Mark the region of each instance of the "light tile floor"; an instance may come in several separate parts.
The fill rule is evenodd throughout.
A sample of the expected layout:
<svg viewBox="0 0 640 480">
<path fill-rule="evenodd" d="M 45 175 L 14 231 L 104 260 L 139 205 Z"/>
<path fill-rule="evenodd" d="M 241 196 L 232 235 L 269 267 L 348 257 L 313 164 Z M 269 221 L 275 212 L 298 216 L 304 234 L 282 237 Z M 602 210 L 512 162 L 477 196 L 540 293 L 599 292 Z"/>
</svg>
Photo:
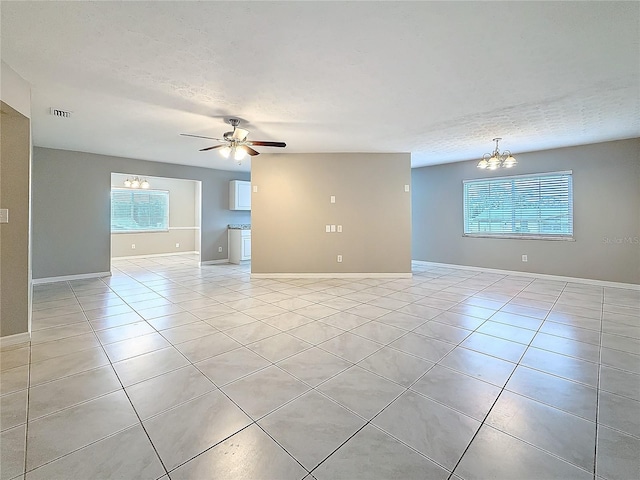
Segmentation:
<svg viewBox="0 0 640 480">
<path fill-rule="evenodd" d="M 250 280 L 249 267 L 225 265 L 198 267 L 195 255 L 113 261 L 113 277 L 38 285 L 34 290 L 32 343 L 1 348 L 1 479 L 56 479 L 146 478 L 151 479 L 510 479 L 640 479 L 640 291 L 415 265 L 413 279 L 320 279 Z"/>
</svg>

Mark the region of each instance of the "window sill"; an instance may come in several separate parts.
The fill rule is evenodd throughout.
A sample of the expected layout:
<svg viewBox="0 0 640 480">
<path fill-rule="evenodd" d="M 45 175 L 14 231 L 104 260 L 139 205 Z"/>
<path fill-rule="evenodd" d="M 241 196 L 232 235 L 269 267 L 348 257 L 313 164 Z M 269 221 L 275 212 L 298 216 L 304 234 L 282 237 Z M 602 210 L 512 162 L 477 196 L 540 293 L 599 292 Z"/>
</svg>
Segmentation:
<svg viewBox="0 0 640 480">
<path fill-rule="evenodd" d="M 111 234 L 133 234 L 142 233 L 146 234 L 151 233 L 165 233 L 169 232 L 169 229 L 165 229 L 163 230 L 125 230 L 111 231 Z"/>
<path fill-rule="evenodd" d="M 505 239 L 533 240 L 561 241 L 575 242 L 575 237 L 547 236 L 525 235 L 504 235 L 474 234 L 463 234 L 463 237 L 478 238 Z"/>
</svg>

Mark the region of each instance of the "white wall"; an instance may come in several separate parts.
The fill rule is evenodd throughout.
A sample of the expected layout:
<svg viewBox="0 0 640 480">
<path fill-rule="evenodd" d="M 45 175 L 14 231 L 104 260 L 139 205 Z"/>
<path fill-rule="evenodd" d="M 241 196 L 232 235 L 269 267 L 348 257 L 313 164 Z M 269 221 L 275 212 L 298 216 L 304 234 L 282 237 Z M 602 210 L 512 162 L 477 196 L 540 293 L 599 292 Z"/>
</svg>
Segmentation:
<svg viewBox="0 0 640 480">
<path fill-rule="evenodd" d="M 27 118 L 31 118 L 31 91 L 29 83 L 25 80 L 8 65 L 4 61 L 0 61 L 0 97 L 2 101 L 9 105 Z"/>
</svg>

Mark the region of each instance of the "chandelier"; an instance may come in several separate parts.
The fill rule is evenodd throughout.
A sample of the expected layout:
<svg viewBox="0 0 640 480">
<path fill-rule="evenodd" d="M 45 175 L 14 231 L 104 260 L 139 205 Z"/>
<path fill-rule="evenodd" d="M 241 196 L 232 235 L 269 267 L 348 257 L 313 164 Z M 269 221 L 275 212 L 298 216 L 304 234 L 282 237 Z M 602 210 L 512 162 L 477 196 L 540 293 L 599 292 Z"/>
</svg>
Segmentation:
<svg viewBox="0 0 640 480">
<path fill-rule="evenodd" d="M 138 176 L 136 176 L 131 180 L 130 181 L 128 177 L 124 182 L 124 186 L 127 188 L 132 188 L 136 189 L 138 188 L 147 189 L 151 188 L 149 182 L 145 179 L 141 180 Z"/>
<path fill-rule="evenodd" d="M 480 161 L 477 165 L 478 168 L 483 169 L 495 170 L 499 168 L 511 168 L 517 165 L 517 160 L 512 155 L 510 151 L 506 150 L 500 154 L 499 150 L 498 143 L 503 138 L 495 138 L 492 140 L 496 142 L 495 150 L 491 154 L 485 153 Z"/>
</svg>

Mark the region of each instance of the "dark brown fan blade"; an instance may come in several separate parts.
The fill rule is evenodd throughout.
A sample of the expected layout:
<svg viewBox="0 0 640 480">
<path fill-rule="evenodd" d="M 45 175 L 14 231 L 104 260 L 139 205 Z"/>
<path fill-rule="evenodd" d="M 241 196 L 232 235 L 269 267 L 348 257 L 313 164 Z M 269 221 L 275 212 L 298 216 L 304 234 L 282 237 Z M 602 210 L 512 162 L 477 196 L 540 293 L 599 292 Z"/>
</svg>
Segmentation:
<svg viewBox="0 0 640 480">
<path fill-rule="evenodd" d="M 250 141 L 246 143 L 249 145 L 258 146 L 281 147 L 286 147 L 286 143 L 282 142 L 261 141 Z"/>
<path fill-rule="evenodd" d="M 219 139 L 219 138 L 196 135 L 180 133 L 181 136 L 186 136 L 191 137 L 208 139 L 220 141 L 224 141 L 223 139 Z"/>
<path fill-rule="evenodd" d="M 254 156 L 259 155 L 259 152 L 258 152 L 247 145 L 244 145 L 244 146 L 240 148 L 244 148 L 250 156 Z"/>
<path fill-rule="evenodd" d="M 220 148 L 226 146 L 224 145 L 215 145 L 217 146 L 213 146 L 201 149 L 198 151 L 208 151 L 214 149 Z"/>
</svg>

